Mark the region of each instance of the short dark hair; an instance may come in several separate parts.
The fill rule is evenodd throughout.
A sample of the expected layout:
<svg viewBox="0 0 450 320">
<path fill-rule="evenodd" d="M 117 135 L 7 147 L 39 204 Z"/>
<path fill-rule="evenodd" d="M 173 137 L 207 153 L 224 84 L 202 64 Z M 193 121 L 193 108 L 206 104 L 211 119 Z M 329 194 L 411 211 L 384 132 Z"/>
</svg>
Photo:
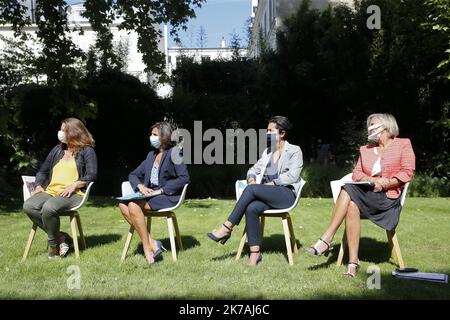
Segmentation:
<svg viewBox="0 0 450 320">
<path fill-rule="evenodd" d="M 172 136 L 173 128 L 171 124 L 169 122 L 165 121 L 155 123 L 152 127 L 151 125 L 150 131 L 151 131 L 155 128 L 157 128 L 159 132 L 160 141 L 162 146 L 164 150 L 171 148 L 175 144 L 172 140 Z"/>
<path fill-rule="evenodd" d="M 292 124 L 287 117 L 281 116 L 273 116 L 269 121 L 269 123 L 275 123 L 276 127 L 276 129 L 281 130 L 282 130 L 285 132 L 285 136 L 284 138 L 285 140 L 288 135 L 288 133 L 292 130 L 293 126 Z"/>
</svg>

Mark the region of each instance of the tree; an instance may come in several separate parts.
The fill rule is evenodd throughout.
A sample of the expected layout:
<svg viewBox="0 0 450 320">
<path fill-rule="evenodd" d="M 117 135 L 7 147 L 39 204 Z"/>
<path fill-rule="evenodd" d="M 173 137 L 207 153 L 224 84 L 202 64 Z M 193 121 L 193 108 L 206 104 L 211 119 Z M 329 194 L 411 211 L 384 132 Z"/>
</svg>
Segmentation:
<svg viewBox="0 0 450 320">
<path fill-rule="evenodd" d="M 160 75 L 164 75 L 165 67 L 164 53 L 158 50 L 159 39 L 162 35 L 159 25 L 167 24 L 171 26 L 170 35 L 177 37 L 178 31 L 186 28 L 185 23 L 191 18 L 195 17 L 195 8 L 200 7 L 205 0 L 150 1 L 144 0 L 88 0 L 83 3 L 86 9 L 85 14 L 97 35 L 96 47 L 101 51 L 100 64 L 104 65 L 119 66 L 120 62 L 114 53 L 110 28 L 116 16 L 121 18 L 119 29 L 136 31 L 138 35 L 138 50 L 142 53 L 147 72 L 151 72 Z M 76 48 L 66 35 L 68 29 L 66 15 L 67 3 L 62 0 L 36 0 L 36 19 L 38 27 L 38 36 L 43 44 L 43 58 L 41 63 L 45 69 L 50 81 L 58 81 L 62 76 L 65 67 L 69 65 L 82 56 L 80 51 Z M 30 19 L 25 15 L 26 9 L 20 0 L 0 0 L 0 24 L 10 23 L 17 34 L 21 33 L 24 26 L 30 23 Z"/>
<path fill-rule="evenodd" d="M 232 58 L 233 60 L 237 60 L 241 59 L 241 56 L 240 51 L 242 47 L 241 43 L 241 39 L 238 34 L 234 31 L 230 35 L 230 43 L 232 50 Z"/>
<path fill-rule="evenodd" d="M 450 80 L 450 0 L 428 0 L 425 2 L 428 7 L 430 11 L 427 21 L 422 24 L 426 28 L 442 34 L 447 38 L 447 46 L 445 52 L 447 57 L 437 65 L 437 72 L 442 75 L 443 78 Z"/>
<path fill-rule="evenodd" d="M 203 48 L 207 47 L 207 37 L 206 30 L 203 25 L 201 25 L 198 32 L 197 37 L 197 47 L 204 49 Z"/>
</svg>

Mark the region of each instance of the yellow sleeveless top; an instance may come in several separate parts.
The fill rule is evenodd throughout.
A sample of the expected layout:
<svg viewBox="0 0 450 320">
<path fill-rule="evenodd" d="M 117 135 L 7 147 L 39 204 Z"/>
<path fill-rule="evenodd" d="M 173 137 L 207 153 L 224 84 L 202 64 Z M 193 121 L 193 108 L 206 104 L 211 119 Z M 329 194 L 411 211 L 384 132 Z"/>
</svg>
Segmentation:
<svg viewBox="0 0 450 320">
<path fill-rule="evenodd" d="M 78 171 L 76 165 L 75 159 L 73 158 L 70 160 L 65 160 L 61 159 L 53 168 L 52 172 L 52 176 L 50 184 L 46 188 L 45 192 L 52 196 L 56 196 L 59 192 L 63 191 L 66 187 L 72 184 L 79 179 Z M 85 194 L 79 190 L 75 193 L 82 196 Z"/>
</svg>

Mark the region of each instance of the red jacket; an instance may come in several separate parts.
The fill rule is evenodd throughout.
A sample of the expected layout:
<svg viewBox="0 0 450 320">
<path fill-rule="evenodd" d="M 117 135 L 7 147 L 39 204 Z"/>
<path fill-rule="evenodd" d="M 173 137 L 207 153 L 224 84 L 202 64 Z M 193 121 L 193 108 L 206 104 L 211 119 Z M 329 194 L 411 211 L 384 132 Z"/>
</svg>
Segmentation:
<svg viewBox="0 0 450 320">
<path fill-rule="evenodd" d="M 415 170 L 415 155 L 410 140 L 406 138 L 394 138 L 392 142 L 385 149 L 381 156 L 381 167 L 382 177 L 390 179 L 395 177 L 402 183 L 398 186 L 387 190 L 386 193 L 388 198 L 398 198 L 400 195 L 403 188 L 404 184 L 412 180 Z M 352 179 L 355 181 L 360 181 L 363 177 L 371 175 L 372 169 L 379 156 L 375 152 L 375 145 L 366 145 L 361 147 L 358 161 L 353 171 Z"/>
</svg>

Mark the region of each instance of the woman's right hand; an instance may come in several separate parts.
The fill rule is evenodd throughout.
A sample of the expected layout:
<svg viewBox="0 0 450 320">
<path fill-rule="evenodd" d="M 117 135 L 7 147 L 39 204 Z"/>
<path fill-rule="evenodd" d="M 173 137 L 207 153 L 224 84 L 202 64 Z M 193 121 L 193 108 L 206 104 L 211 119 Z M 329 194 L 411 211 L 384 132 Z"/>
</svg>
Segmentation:
<svg viewBox="0 0 450 320">
<path fill-rule="evenodd" d="M 377 182 L 375 182 L 375 185 L 373 191 L 375 192 L 379 192 L 383 191 L 383 185 L 382 187 L 381 183 Z"/>
<path fill-rule="evenodd" d="M 249 178 L 247 182 L 248 184 L 249 185 L 257 183 L 256 182 L 254 178 L 250 178 L 250 180 Z"/>
<path fill-rule="evenodd" d="M 33 196 L 38 193 L 43 192 L 45 191 L 42 186 L 38 185 L 35 189 L 31 194 L 31 196 Z"/>
<path fill-rule="evenodd" d="M 139 190 L 142 194 L 147 195 L 151 195 L 153 192 L 153 190 L 144 186 L 143 184 L 139 184 L 138 187 Z"/>
</svg>

